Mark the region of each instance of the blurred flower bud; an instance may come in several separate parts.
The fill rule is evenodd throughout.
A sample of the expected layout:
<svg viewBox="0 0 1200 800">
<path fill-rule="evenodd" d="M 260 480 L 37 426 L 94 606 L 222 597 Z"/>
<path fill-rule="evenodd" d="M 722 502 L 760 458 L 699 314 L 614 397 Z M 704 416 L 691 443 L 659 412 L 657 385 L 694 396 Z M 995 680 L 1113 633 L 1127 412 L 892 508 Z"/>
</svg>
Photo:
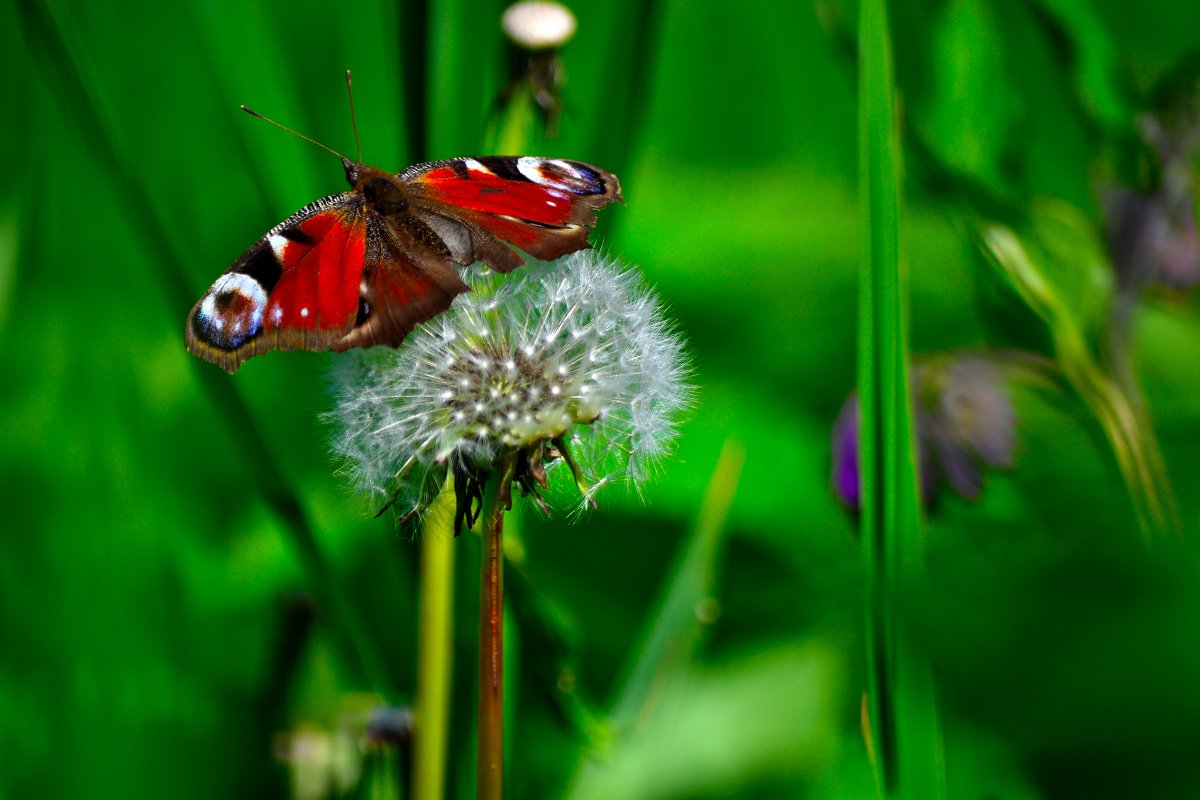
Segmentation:
<svg viewBox="0 0 1200 800">
<path fill-rule="evenodd" d="M 412 737 L 413 715 L 409 707 L 379 706 L 369 712 L 366 723 L 365 736 L 366 743 L 371 746 L 407 746 Z"/>
<path fill-rule="evenodd" d="M 982 490 L 984 468 L 1012 468 L 1016 446 L 1016 414 L 1008 397 L 1001 368 L 993 360 L 977 354 L 954 357 L 940 356 L 916 362 L 910 372 L 920 487 L 924 506 L 934 507 L 943 481 L 966 499 L 976 499 Z M 843 405 L 833 429 L 832 485 L 838 500 L 856 512 L 861 502 L 858 460 L 860 410 L 857 395 L 852 393 Z"/>
<path fill-rule="evenodd" d="M 502 27 L 512 42 L 523 49 L 534 51 L 559 48 L 572 38 L 576 30 L 576 19 L 570 10 L 562 4 L 545 0 L 523 0 L 510 6 L 502 15 Z"/>
<path fill-rule="evenodd" d="M 502 26 L 512 45 L 509 49 L 509 78 L 495 102 L 497 112 L 519 107 L 529 101 L 540 116 L 546 132 L 551 137 L 556 135 L 558 121 L 563 108 L 562 88 L 565 81 L 565 71 L 559 49 L 571 39 L 576 30 L 576 20 L 571 11 L 561 4 L 544 0 L 524 0 L 510 6 L 502 16 Z"/>
<path fill-rule="evenodd" d="M 1159 80 L 1147 100 L 1153 111 L 1137 119 L 1137 128 L 1153 156 L 1149 180 L 1140 188 L 1118 187 L 1106 192 L 1102 203 L 1107 219 L 1110 250 L 1126 306 L 1137 291 L 1148 284 L 1186 290 L 1200 282 L 1200 251 L 1195 204 L 1197 159 L 1200 154 L 1200 59 L 1194 56 L 1179 63 Z"/>
<path fill-rule="evenodd" d="M 291 795 L 294 800 L 323 800 L 327 798 L 344 796 L 358 784 L 362 770 L 362 755 L 354 739 L 341 730 L 328 730 L 305 724 L 275 737 L 275 757 L 287 765 L 291 778 Z"/>
</svg>

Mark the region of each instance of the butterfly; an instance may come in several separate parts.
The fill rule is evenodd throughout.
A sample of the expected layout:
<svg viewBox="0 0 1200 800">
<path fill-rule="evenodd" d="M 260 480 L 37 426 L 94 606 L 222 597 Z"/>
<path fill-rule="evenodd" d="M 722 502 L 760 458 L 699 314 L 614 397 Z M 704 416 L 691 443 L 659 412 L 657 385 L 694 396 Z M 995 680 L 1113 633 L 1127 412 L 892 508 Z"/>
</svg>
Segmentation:
<svg viewBox="0 0 1200 800">
<path fill-rule="evenodd" d="M 504 274 L 525 263 L 512 246 L 545 261 L 591 246 L 587 237 L 597 210 L 615 200 L 624 202 L 616 175 L 580 161 L 526 156 L 477 156 L 418 164 L 396 174 L 341 156 L 350 190 L 312 202 L 270 230 L 233 263 L 191 309 L 184 332 L 188 351 L 233 373 L 247 358 L 274 350 L 342 350 L 379 345 L 398 346 L 412 328 L 449 308 L 455 296 L 469 289 L 453 266 L 481 262 Z"/>
</svg>

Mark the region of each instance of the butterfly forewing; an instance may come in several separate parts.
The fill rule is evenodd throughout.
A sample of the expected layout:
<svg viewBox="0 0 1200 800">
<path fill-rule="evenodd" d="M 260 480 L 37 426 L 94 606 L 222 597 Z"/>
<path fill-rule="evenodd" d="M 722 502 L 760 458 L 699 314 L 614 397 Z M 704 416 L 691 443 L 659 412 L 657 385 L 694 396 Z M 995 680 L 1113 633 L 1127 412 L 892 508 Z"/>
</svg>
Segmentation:
<svg viewBox="0 0 1200 800">
<path fill-rule="evenodd" d="M 416 165 L 397 176 L 410 187 L 416 201 L 414 207 L 435 229 L 447 219 L 472 228 L 472 247 L 464 260 L 455 254 L 458 264 L 480 260 L 505 273 L 524 263 L 520 257 L 495 239 L 502 240 L 546 261 L 588 246 L 587 232 L 595 223 L 595 211 L 614 200 L 622 200 L 618 179 L 609 172 L 583 162 L 523 156 L 482 156 Z"/>
<path fill-rule="evenodd" d="M 361 272 L 365 228 L 361 197 L 349 192 L 321 199 L 294 214 L 249 248 L 213 285 L 190 312 L 185 333 L 188 350 L 232 372 L 247 358 L 270 350 L 327 347 L 347 330 L 345 291 L 320 278 L 322 271 L 342 274 Z M 359 251 L 356 265 L 353 261 L 354 249 Z M 357 291 L 357 278 L 350 285 Z"/>
</svg>

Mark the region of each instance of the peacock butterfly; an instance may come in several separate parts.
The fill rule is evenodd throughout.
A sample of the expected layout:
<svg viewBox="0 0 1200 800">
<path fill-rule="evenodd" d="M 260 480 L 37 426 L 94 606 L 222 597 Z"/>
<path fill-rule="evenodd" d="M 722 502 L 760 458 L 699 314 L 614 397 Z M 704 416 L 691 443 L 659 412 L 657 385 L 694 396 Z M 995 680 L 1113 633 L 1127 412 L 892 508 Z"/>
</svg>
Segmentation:
<svg viewBox="0 0 1200 800">
<path fill-rule="evenodd" d="M 588 247 L 587 231 L 595 224 L 595 212 L 614 200 L 622 201 L 618 179 L 607 171 L 579 161 L 525 156 L 481 156 L 422 163 L 395 174 L 340 156 L 351 190 L 312 202 L 270 230 L 235 261 L 192 308 L 184 332 L 188 351 L 233 373 L 249 357 L 275 349 L 344 350 L 381 344 L 397 346 L 414 326 L 445 310 L 467 287 L 451 264 L 468 265 L 479 261 L 504 274 L 525 263 L 509 244 L 545 261 Z"/>
</svg>

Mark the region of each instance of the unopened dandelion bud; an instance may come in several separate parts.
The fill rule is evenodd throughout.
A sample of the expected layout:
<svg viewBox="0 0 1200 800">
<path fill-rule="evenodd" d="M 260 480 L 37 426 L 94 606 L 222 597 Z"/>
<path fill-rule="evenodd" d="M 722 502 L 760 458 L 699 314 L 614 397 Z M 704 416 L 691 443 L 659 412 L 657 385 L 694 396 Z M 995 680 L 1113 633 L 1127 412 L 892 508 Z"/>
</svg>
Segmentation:
<svg viewBox="0 0 1200 800">
<path fill-rule="evenodd" d="M 518 46 L 533 51 L 559 48 L 572 38 L 576 29 L 576 19 L 567 7 L 559 3 L 545 0 L 523 0 L 512 5 L 503 14 L 502 27 L 510 39 Z"/>
</svg>

